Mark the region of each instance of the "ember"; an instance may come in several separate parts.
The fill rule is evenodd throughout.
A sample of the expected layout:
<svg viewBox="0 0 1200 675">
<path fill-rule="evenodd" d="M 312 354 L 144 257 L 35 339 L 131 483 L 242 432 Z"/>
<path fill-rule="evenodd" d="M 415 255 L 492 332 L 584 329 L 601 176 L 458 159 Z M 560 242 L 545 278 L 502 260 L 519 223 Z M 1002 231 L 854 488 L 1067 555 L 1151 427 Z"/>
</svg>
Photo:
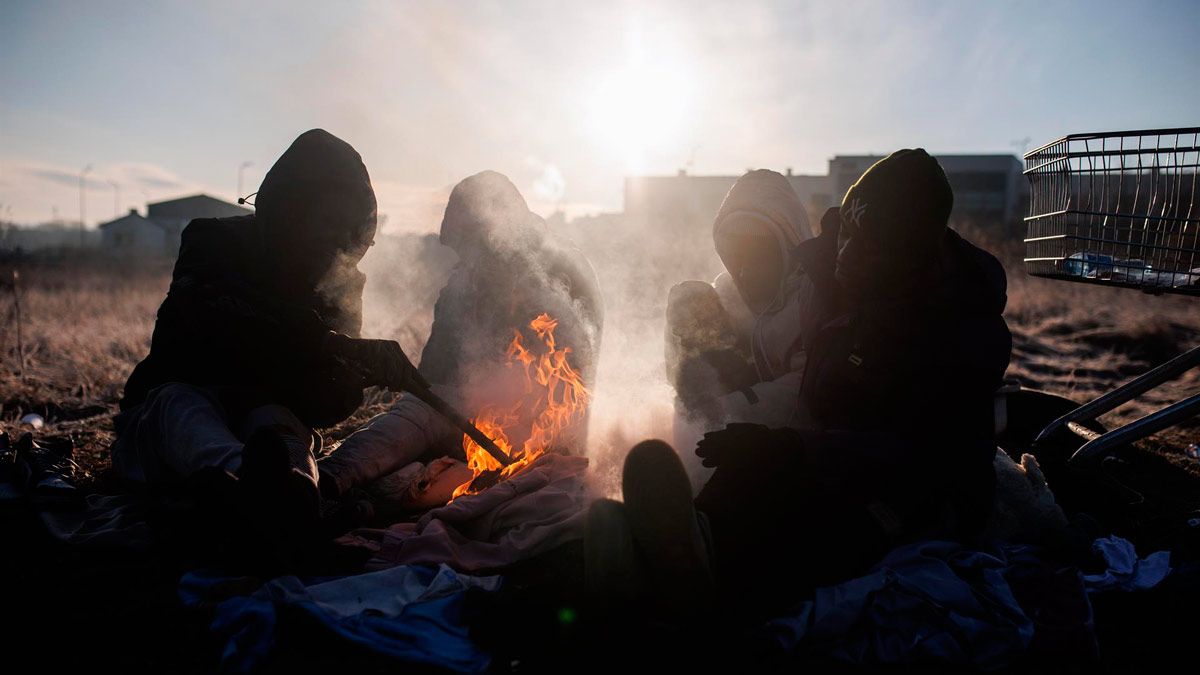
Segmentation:
<svg viewBox="0 0 1200 675">
<path fill-rule="evenodd" d="M 505 468 L 471 439 L 464 435 L 463 446 L 474 478 L 456 488 L 453 497 L 473 493 L 511 476 L 528 466 L 537 458 L 560 443 L 565 432 L 585 414 L 590 396 L 579 374 L 568 362 L 570 347 L 557 348 L 554 336 L 557 321 L 544 312 L 528 325 L 545 346 L 538 355 L 525 347 L 520 331 L 514 330 L 514 338 L 507 351 L 507 368 L 523 370 L 525 394 L 510 406 L 488 405 L 471 421 L 515 461 Z M 519 448 L 514 447 L 514 439 L 524 439 Z"/>
</svg>

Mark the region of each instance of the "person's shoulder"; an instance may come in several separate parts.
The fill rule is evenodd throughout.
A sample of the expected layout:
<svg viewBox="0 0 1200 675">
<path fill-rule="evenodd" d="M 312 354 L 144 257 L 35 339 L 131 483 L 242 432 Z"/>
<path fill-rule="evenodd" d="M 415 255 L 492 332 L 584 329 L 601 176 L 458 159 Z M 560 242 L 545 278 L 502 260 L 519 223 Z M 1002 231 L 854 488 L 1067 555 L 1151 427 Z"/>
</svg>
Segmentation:
<svg viewBox="0 0 1200 675">
<path fill-rule="evenodd" d="M 221 242 L 230 243 L 243 238 L 249 231 L 255 227 L 256 222 L 253 215 L 220 218 L 202 218 L 192 219 L 183 229 L 181 233 L 181 243 L 189 243 L 202 244 Z"/>
<path fill-rule="evenodd" d="M 228 266 L 246 254 L 247 246 L 254 235 L 255 224 L 254 215 L 223 218 L 200 218 L 191 220 L 181 233 L 179 254 L 175 266 L 176 277 L 183 273 L 195 272 L 202 269 Z"/>
<path fill-rule="evenodd" d="M 990 252 L 966 239 L 953 230 L 947 230 L 947 243 L 954 256 L 964 265 L 974 268 L 993 285 L 1006 286 L 1006 274 L 1004 266 L 997 257 Z"/>
</svg>

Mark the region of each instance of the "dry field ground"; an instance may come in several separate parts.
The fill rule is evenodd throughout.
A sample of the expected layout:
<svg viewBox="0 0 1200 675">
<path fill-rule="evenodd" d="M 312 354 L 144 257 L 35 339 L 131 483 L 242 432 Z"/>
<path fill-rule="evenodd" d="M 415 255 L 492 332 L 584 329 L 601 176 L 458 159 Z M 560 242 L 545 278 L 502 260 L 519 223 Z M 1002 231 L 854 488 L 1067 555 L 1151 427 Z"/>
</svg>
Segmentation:
<svg viewBox="0 0 1200 675">
<path fill-rule="evenodd" d="M 100 475 L 107 465 L 106 449 L 112 437 L 110 421 L 129 370 L 147 351 L 155 313 L 169 282 L 169 268 L 136 269 L 96 260 L 0 264 L 0 318 L 0 427 L 17 432 L 21 416 L 34 412 L 47 420 L 40 436 L 70 436 L 75 439 L 77 459 L 91 479 Z M 983 244 L 1010 262 L 1008 320 L 1016 341 L 1009 376 L 1029 386 L 1083 401 L 1095 396 L 1200 342 L 1200 300 L 1030 278 L 1022 272 L 1015 244 Z M 1194 372 L 1101 419 L 1110 426 L 1142 416 L 1149 410 L 1200 390 L 1200 372 Z M 1200 418 L 1150 439 L 1143 447 L 1184 466 L 1194 463 L 1182 453 L 1186 445 L 1200 440 Z M 372 391 L 364 408 L 352 419 L 325 434 L 334 441 L 387 404 L 392 395 Z M 393 327 L 409 352 L 419 354 L 416 342 L 429 330 L 427 325 Z M 21 311 L 20 342 L 25 355 L 22 368 L 10 280 L 12 269 L 18 270 Z M 411 322 L 428 324 L 432 312 L 422 311 L 411 314 Z"/>
<path fill-rule="evenodd" d="M 98 261 L 20 264 L 22 367 L 11 288 L 0 286 L 0 428 L 21 432 L 20 418 L 34 412 L 47 420 L 40 437 L 73 437 L 84 482 L 103 489 L 112 419 L 126 376 L 148 348 L 154 315 L 169 282 L 168 268 L 134 270 Z M 39 644 L 46 638 L 59 650 L 65 635 L 78 647 L 69 659 L 94 670 L 99 658 L 126 672 L 204 672 L 213 668 L 219 650 L 202 619 L 177 608 L 177 574 L 144 564 L 90 561 L 57 548 L 16 544 L 0 562 L 9 586 L 22 589 L 9 616 L 25 622 L 13 644 Z M 1016 341 L 1009 375 L 1026 385 L 1080 400 L 1091 398 L 1200 342 L 1200 303 L 1188 298 L 1147 296 L 1137 292 L 1026 278 L 1020 270 L 1018 244 L 988 245 L 1010 263 L 1008 320 Z M 1153 551 L 1182 540 L 1179 513 L 1195 510 L 1200 463 L 1184 455 L 1186 445 L 1200 440 L 1200 420 L 1194 420 L 1122 454 L 1145 460 L 1128 464 L 1147 502 L 1129 504 L 1123 487 L 1114 515 L 1115 530 Z M 1192 596 L 1166 591 L 1157 595 L 1115 594 L 1094 600 L 1097 637 L 1103 648 L 1104 672 L 1145 672 L 1148 664 L 1173 664 L 1186 656 L 1190 624 L 1173 618 L 1193 611 Z M 430 308 L 444 277 L 427 271 L 405 278 L 383 279 L 367 291 L 392 309 L 366 321 L 373 336 L 392 335 L 416 355 L 432 318 Z M 624 305 L 610 315 L 604 340 L 622 361 L 635 349 L 647 358 L 626 369 L 652 372 L 661 348 L 661 325 L 652 325 L 666 288 L 663 278 L 635 277 Z M 1200 391 L 1200 373 L 1194 373 L 1102 419 L 1109 427 L 1140 416 L 1152 408 Z M 621 463 L 605 459 L 648 431 L 636 426 L 597 428 L 593 417 L 593 432 L 618 438 L 593 449 L 598 473 L 613 474 Z M 350 656 L 319 640 L 314 648 L 296 650 L 296 670 L 285 657 L 278 672 L 304 672 L 328 661 L 345 670 Z M 323 433 L 335 441 L 390 403 L 391 394 L 370 391 L 366 405 L 350 420 Z M 390 672 L 394 664 L 358 654 L 355 668 L 363 672 Z M 592 247 L 602 281 L 619 279 L 602 248 Z M 129 631 L 150 636 L 134 650 L 113 650 Z M 17 542 L 45 542 L 36 533 L 17 530 Z M 9 280 L 14 266 L 0 259 L 0 279 Z M 656 402 L 667 391 L 665 383 L 648 387 Z M 616 244 L 610 256 L 628 266 L 627 255 Z M 533 650 L 527 656 L 556 661 L 554 648 L 547 655 Z M 622 389 L 620 419 L 631 404 Z M 414 245 L 412 255 L 423 258 L 429 251 Z M 680 652 L 657 644 L 675 659 Z M 676 269 L 658 275 L 679 279 Z M 1022 665 L 1004 672 L 1031 672 Z M 1184 471 L 1164 470 L 1164 462 Z M 43 626 L 56 626 L 42 637 Z M 1055 672 L 1054 662 L 1041 672 Z"/>
</svg>

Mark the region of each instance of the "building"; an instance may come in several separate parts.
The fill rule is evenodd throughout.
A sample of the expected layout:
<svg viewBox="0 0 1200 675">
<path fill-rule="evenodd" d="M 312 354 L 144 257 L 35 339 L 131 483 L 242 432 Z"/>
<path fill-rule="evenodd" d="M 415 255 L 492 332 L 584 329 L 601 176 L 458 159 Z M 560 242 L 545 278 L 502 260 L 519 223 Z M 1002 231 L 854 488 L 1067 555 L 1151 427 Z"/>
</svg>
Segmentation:
<svg viewBox="0 0 1200 675">
<path fill-rule="evenodd" d="M 692 176 L 681 170 L 676 176 L 648 176 L 626 177 L 624 187 L 625 215 L 636 221 L 660 227 L 669 232 L 694 231 L 697 226 L 711 225 L 725 196 L 738 177 L 734 176 Z M 793 174 L 789 168 L 785 174 L 808 213 L 811 222 L 816 223 L 831 201 L 831 182 L 829 176 Z"/>
<path fill-rule="evenodd" d="M 148 204 L 146 215 L 142 216 L 135 210 L 120 218 L 99 225 L 102 249 L 112 254 L 142 257 L 159 257 L 174 258 L 178 253 L 181 231 L 192 219 L 242 216 L 252 214 L 251 210 L 203 194 L 199 194 L 170 200 Z"/>
<path fill-rule="evenodd" d="M 996 154 L 992 155 L 938 155 L 937 159 L 945 170 L 955 194 L 952 221 L 1002 225 L 1013 222 L 1024 215 L 1028 192 L 1021 161 L 1013 155 Z M 625 214 L 636 221 L 671 232 L 690 232 L 711 225 L 726 193 L 738 176 L 694 176 L 681 171 L 675 176 L 647 176 L 627 177 L 625 181 Z M 828 173 L 824 175 L 800 175 L 787 171 L 786 176 L 806 209 L 815 229 L 826 208 L 840 203 L 847 190 L 870 166 L 883 157 L 874 155 L 837 155 L 828 161 Z"/>
<path fill-rule="evenodd" d="M 951 217 L 952 222 L 970 222 L 990 224 L 1006 224 L 1023 217 L 1028 194 L 1027 182 L 1022 174 L 1024 166 L 1014 155 L 998 154 L 978 155 L 950 154 L 935 156 L 946 173 L 954 193 L 954 207 Z M 875 155 L 839 155 L 829 160 L 829 175 L 833 183 L 832 193 L 839 204 L 846 192 L 868 168 L 884 157 Z"/>
</svg>

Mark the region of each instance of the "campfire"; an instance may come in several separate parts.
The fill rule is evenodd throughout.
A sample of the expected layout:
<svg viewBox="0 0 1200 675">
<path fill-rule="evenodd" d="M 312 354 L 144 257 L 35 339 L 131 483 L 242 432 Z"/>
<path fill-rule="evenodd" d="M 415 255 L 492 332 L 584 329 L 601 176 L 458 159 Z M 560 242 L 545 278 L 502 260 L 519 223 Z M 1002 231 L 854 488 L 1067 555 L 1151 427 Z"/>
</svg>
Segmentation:
<svg viewBox="0 0 1200 675">
<path fill-rule="evenodd" d="M 514 330 L 514 337 L 508 348 L 506 367 L 523 376 L 523 394 L 511 405 L 486 405 L 478 412 L 472 422 L 514 461 L 509 466 L 503 466 L 473 440 L 464 435 L 463 445 L 473 478 L 459 486 L 453 493 L 453 498 L 476 492 L 518 473 L 546 452 L 559 447 L 565 434 L 585 414 L 590 396 L 579 374 L 569 363 L 570 348 L 556 346 L 554 334 L 558 322 L 544 312 L 528 324 L 542 344 L 526 349 L 520 330 Z"/>
</svg>

